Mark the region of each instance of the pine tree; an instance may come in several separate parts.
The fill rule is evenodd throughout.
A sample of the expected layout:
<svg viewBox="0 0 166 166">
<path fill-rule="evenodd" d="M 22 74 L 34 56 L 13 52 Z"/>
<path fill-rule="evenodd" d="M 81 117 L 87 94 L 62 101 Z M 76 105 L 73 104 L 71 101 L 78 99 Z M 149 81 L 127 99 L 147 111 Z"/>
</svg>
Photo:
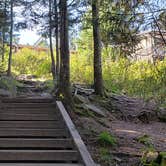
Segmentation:
<svg viewBox="0 0 166 166">
<path fill-rule="evenodd" d="M 93 32 L 94 48 L 94 86 L 95 92 L 97 95 L 101 95 L 102 96 L 104 94 L 103 87 L 102 69 L 101 54 L 101 41 L 100 32 L 99 15 L 99 0 L 92 0 L 92 18 Z"/>
<path fill-rule="evenodd" d="M 70 63 L 69 50 L 69 46 L 68 29 L 68 19 L 67 4 L 67 0 L 60 0 L 59 6 L 60 14 L 60 76 L 59 89 L 59 93 L 60 97 L 64 100 L 65 103 L 70 104 L 71 104 L 72 99 L 71 95 L 70 82 Z"/>
</svg>

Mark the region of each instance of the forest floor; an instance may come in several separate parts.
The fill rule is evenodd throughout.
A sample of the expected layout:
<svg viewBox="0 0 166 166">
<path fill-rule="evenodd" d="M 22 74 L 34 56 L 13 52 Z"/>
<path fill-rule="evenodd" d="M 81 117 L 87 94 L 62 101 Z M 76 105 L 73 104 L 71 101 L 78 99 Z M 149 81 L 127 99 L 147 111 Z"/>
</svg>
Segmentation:
<svg viewBox="0 0 166 166">
<path fill-rule="evenodd" d="M 75 106 L 80 109 L 76 111 L 77 115 L 75 121 L 81 132 L 84 140 L 88 140 L 89 149 L 90 148 L 95 159 L 103 166 L 139 166 L 144 165 L 151 162 L 156 159 L 159 153 L 166 151 L 166 110 L 163 108 L 159 108 L 157 104 L 153 100 L 146 102 L 141 99 L 132 97 L 128 97 L 124 95 L 118 95 L 112 94 L 104 99 L 96 97 L 98 96 L 83 94 L 82 92 L 76 95 L 75 100 L 78 105 Z M 100 145 L 99 141 L 100 135 L 103 131 L 107 131 L 118 140 L 116 146 L 106 146 Z M 83 115 L 82 111 L 89 111 L 91 112 Z"/>
<path fill-rule="evenodd" d="M 146 102 L 141 99 L 132 97 L 128 97 L 124 95 L 120 95 L 112 94 L 108 95 L 107 98 L 101 98 L 93 95 L 93 89 L 89 89 L 81 86 L 77 86 L 73 88 L 73 97 L 75 104 L 75 108 L 73 112 L 69 112 L 75 124 L 93 157 L 95 161 L 104 166 L 139 166 L 143 165 L 147 162 L 149 163 L 157 157 L 160 152 L 166 151 L 166 122 L 165 124 L 166 116 L 166 110 L 163 108 L 159 108 L 157 104 L 153 100 Z M 34 97 L 51 97 L 49 89 L 45 83 L 37 81 L 33 81 L 30 77 L 30 79 L 25 79 L 19 80 L 23 86 L 18 87 L 17 95 L 21 97 L 21 96 Z M 100 134 L 106 131 L 109 132 L 112 137 L 116 139 L 116 143 L 114 146 L 108 145 L 104 145 L 99 142 Z"/>
</svg>

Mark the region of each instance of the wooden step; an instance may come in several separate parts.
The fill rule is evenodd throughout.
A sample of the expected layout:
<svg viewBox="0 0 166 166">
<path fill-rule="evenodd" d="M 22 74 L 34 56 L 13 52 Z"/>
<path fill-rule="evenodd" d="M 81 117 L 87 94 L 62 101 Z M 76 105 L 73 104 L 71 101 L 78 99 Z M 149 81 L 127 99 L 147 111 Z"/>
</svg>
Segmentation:
<svg viewBox="0 0 166 166">
<path fill-rule="evenodd" d="M 96 166 L 91 158 L 89 153 L 86 148 L 69 116 L 66 111 L 61 102 L 53 103 L 53 100 L 39 99 L 21 99 L 15 98 L 13 99 L 3 99 L 2 107 L 0 109 L 0 166 L 84 166 L 82 165 L 91 166 Z"/>
<path fill-rule="evenodd" d="M 40 115 L 44 115 L 42 116 L 47 115 L 48 117 L 48 115 L 52 116 L 56 115 L 54 116 L 59 115 L 61 115 L 53 111 L 44 111 L 46 112 L 42 111 L 44 112 L 40 111 L 40 113 L 33 111 L 35 112 L 31 111 L 26 110 L 28 111 L 20 110 L 21 111 L 17 110 L 13 111 L 9 110 L 3 110 L 5 111 L 0 111 L 0 115 L 3 114 L 8 114 L 12 115 L 19 114 L 31 115 L 35 115 L 36 114 L 40 116 Z"/>
<path fill-rule="evenodd" d="M 2 102 L 7 103 L 52 103 L 53 101 L 53 99 L 49 98 L 6 98 L 2 99 Z"/>
<path fill-rule="evenodd" d="M 59 137 L 58 138 L 68 137 L 69 136 L 68 132 L 64 129 L 13 129 L 15 128 L 11 129 L 7 128 L 4 129 L 0 128 L 0 136 L 1 138 L 12 137 L 20 138 L 21 137 L 35 137 L 52 138 L 56 137 L 55 138 Z"/>
<path fill-rule="evenodd" d="M 0 120 L 26 120 L 24 121 L 29 120 L 38 120 L 43 121 L 48 120 L 46 121 L 51 120 L 56 120 L 60 119 L 60 116 L 59 115 L 51 116 L 44 114 L 45 115 L 39 114 L 12 114 L 8 113 L 10 114 L 1 113 L 0 116 Z"/>
<path fill-rule="evenodd" d="M 59 120 L 60 121 L 0 121 L 0 128 L 23 128 L 21 129 L 26 128 L 36 128 L 51 129 L 59 129 L 57 128 L 61 129 L 66 127 L 64 127 L 64 122 Z"/>
<path fill-rule="evenodd" d="M 52 108 L 56 108 L 56 105 L 55 104 L 45 103 L 3 103 L 3 106 L 6 108 L 48 108 L 46 109 Z"/>
<path fill-rule="evenodd" d="M 28 149 L 60 149 L 73 149 L 74 147 L 74 145 L 71 139 L 39 139 L 33 139 L 17 138 L 0 138 L 0 149 L 9 149 L 13 148 L 17 149 L 21 148 Z"/>
<path fill-rule="evenodd" d="M 54 162 L 61 161 L 59 162 L 68 161 L 78 161 L 79 157 L 78 152 L 74 150 L 0 150 L 0 161 L 13 161 L 17 162 L 21 161 L 28 162 L 28 161 L 33 162 L 43 162 L 54 161 Z"/>
<path fill-rule="evenodd" d="M 0 163 L 0 166 L 84 166 L 81 164 L 73 164 L 67 163 L 69 164 L 63 163 L 59 164 L 57 163 L 33 163 L 35 164 L 27 163 Z"/>
<path fill-rule="evenodd" d="M 17 113 L 19 112 L 13 112 L 7 111 L 1 112 L 0 110 L 0 116 L 6 116 L 4 115 L 9 116 L 30 116 L 39 117 L 37 116 L 42 117 L 51 117 L 56 116 L 54 117 L 59 116 L 61 115 L 59 114 L 53 113 L 51 114 L 47 113 L 43 113 L 39 114 L 35 113 L 32 114 L 28 112 L 21 112 Z"/>
<path fill-rule="evenodd" d="M 34 113 L 38 114 L 42 114 L 44 113 L 51 114 L 59 114 L 59 112 L 54 108 L 16 108 L 18 109 L 14 108 L 3 108 L 5 109 L 0 109 L 0 113 L 27 113 L 34 114 L 32 113 L 36 114 Z"/>
</svg>

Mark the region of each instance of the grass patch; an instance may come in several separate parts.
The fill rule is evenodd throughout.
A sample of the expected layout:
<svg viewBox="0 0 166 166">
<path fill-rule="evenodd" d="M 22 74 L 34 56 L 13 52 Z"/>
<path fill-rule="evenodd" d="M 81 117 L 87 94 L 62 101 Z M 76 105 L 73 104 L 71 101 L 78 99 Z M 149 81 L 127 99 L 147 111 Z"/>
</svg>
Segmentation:
<svg viewBox="0 0 166 166">
<path fill-rule="evenodd" d="M 138 142 L 143 144 L 148 147 L 153 147 L 151 138 L 149 137 L 151 136 L 149 136 L 145 134 L 145 135 L 138 137 L 137 140 Z"/>
<path fill-rule="evenodd" d="M 102 148 L 104 147 L 100 148 L 99 153 L 100 155 L 100 159 L 104 164 L 109 165 L 110 165 L 111 162 L 112 164 L 113 160 L 112 156 L 110 152 L 107 148 Z"/>
<path fill-rule="evenodd" d="M 109 132 L 105 131 L 101 133 L 98 137 L 98 142 L 105 147 L 108 146 L 115 146 L 117 144 L 117 140 L 115 136 L 111 135 Z"/>
</svg>

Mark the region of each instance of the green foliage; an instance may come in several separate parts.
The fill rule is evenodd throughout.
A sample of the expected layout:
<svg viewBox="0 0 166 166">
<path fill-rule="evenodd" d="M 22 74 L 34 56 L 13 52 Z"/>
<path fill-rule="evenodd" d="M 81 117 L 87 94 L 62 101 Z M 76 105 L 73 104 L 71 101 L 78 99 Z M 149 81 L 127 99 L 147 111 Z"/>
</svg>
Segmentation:
<svg viewBox="0 0 166 166">
<path fill-rule="evenodd" d="M 25 49 L 19 51 L 13 55 L 12 71 L 16 74 L 18 75 L 21 74 L 30 74 L 35 75 L 39 77 L 43 77 L 43 76 L 47 77 L 50 76 L 51 68 L 51 62 L 50 57 L 47 53 L 43 52 L 36 52 L 36 51 L 25 48 Z"/>
<path fill-rule="evenodd" d="M 73 82 L 89 84 L 92 84 L 93 76 L 93 53 L 92 34 L 92 30 L 86 30 L 81 32 L 80 38 L 79 38 L 74 42 L 78 44 L 78 50 L 76 54 L 75 55 L 71 55 L 71 79 Z M 82 40 L 83 39 L 85 40 Z"/>
<path fill-rule="evenodd" d="M 165 166 L 166 164 L 166 152 L 160 152 L 157 158 L 154 162 L 156 164 L 160 165 L 161 166 Z"/>
<path fill-rule="evenodd" d="M 154 99 L 159 102 L 166 103 L 166 88 L 165 84 L 166 80 L 166 60 L 156 62 L 156 64 L 153 64 L 146 61 L 132 61 L 128 59 L 120 57 L 120 51 L 117 49 L 113 49 L 109 47 L 107 48 L 103 48 L 102 59 L 103 72 L 103 76 L 105 88 L 109 91 L 116 93 L 120 93 L 126 94 L 130 96 L 137 96 L 146 99 Z M 83 32 L 82 38 L 79 39 L 78 51 L 76 55 L 71 55 L 71 81 L 75 83 L 89 84 L 93 84 L 93 57 L 92 52 L 93 46 L 89 47 L 88 40 L 86 42 L 84 39 L 85 34 Z M 86 31 L 88 37 L 90 32 Z"/>
<path fill-rule="evenodd" d="M 100 148 L 99 155 L 100 153 L 100 158 L 104 164 L 110 165 L 110 163 L 113 163 L 113 160 L 109 150 L 106 148 Z"/>
<path fill-rule="evenodd" d="M 151 138 L 147 135 L 146 134 L 142 136 L 141 135 L 138 139 L 137 137 L 138 142 L 143 144 L 147 146 L 148 147 L 153 147 Z"/>
<path fill-rule="evenodd" d="M 7 69 L 8 60 L 9 48 L 10 47 L 5 46 L 4 60 L 3 62 L 1 59 L 2 59 L 2 55 L 0 54 L 0 73 L 5 73 Z"/>
<path fill-rule="evenodd" d="M 54 84 L 52 80 L 46 80 L 45 83 L 45 89 L 48 89 L 50 93 L 54 88 Z"/>
<path fill-rule="evenodd" d="M 15 96 L 17 91 L 17 86 L 20 86 L 20 83 L 16 81 L 16 80 L 11 77 L 2 76 L 1 78 L 0 76 L 0 88 L 10 91 L 13 96 Z"/>
<path fill-rule="evenodd" d="M 149 63 L 146 61 L 132 61 L 125 58 L 121 58 L 120 54 L 121 54 L 120 50 L 116 48 L 112 48 L 108 46 L 109 47 L 103 47 L 102 58 L 103 76 L 105 88 L 110 92 L 129 95 L 130 96 L 137 96 L 146 99 L 154 99 L 162 104 L 162 106 L 166 107 L 166 88 L 165 84 L 166 80 L 166 60 L 156 62 L 155 64 Z M 93 84 L 93 52 L 92 31 L 91 29 L 87 29 L 82 31 L 79 38 L 75 42 L 78 46 L 78 51 L 71 55 L 71 61 L 70 65 L 71 69 L 71 82 L 74 83 L 89 84 Z M 45 52 L 38 52 L 33 50 L 27 49 L 19 50 L 19 51 L 13 55 L 12 70 L 14 75 L 26 74 L 30 74 L 34 75 L 48 79 L 51 79 L 51 61 L 50 56 Z M 0 63 L 0 73 L 5 72 L 7 68 L 8 52 L 8 48 L 6 48 L 5 61 Z"/>
<path fill-rule="evenodd" d="M 98 142 L 105 147 L 109 145 L 114 146 L 118 143 L 117 142 L 116 138 L 109 133 L 110 132 L 105 131 L 101 133 L 98 137 Z"/>
<path fill-rule="evenodd" d="M 153 155 L 153 158 L 156 156 L 157 152 L 150 150 L 152 151 L 148 150 L 150 151 L 146 151 L 146 154 L 145 152 L 141 160 L 141 164 L 144 166 L 165 166 L 166 164 L 166 152 L 160 152 L 157 157 L 156 159 L 149 161 L 148 160 L 148 159 L 151 155 L 151 159 Z"/>
<path fill-rule="evenodd" d="M 155 149 L 150 147 L 147 147 L 143 149 L 142 154 L 141 161 L 141 165 L 146 166 L 159 166 L 155 164 L 157 163 L 155 163 L 154 160 L 156 156 L 156 152 Z"/>
<path fill-rule="evenodd" d="M 157 153 L 152 143 L 152 139 L 147 135 L 146 134 L 142 136 L 141 136 L 138 138 L 137 139 L 138 142 L 144 144 L 145 146 L 142 150 L 141 165 L 146 166 L 158 166 L 160 165 L 153 160 L 157 157 L 158 153 L 158 151 Z"/>
<path fill-rule="evenodd" d="M 104 78 L 106 87 L 111 90 L 111 86 L 116 93 L 117 91 L 127 93 L 128 95 L 132 95 L 139 96 L 144 98 L 148 98 L 155 97 L 155 98 L 160 100 L 164 98 L 166 90 L 164 83 L 165 80 L 166 82 L 166 75 L 165 77 L 166 71 L 166 60 L 162 62 L 157 62 L 156 66 L 152 64 L 147 62 L 141 62 L 143 61 L 137 62 L 130 62 L 129 60 L 123 59 L 119 59 L 119 61 L 113 62 L 110 61 L 105 64 L 106 68 L 104 68 Z"/>
</svg>

